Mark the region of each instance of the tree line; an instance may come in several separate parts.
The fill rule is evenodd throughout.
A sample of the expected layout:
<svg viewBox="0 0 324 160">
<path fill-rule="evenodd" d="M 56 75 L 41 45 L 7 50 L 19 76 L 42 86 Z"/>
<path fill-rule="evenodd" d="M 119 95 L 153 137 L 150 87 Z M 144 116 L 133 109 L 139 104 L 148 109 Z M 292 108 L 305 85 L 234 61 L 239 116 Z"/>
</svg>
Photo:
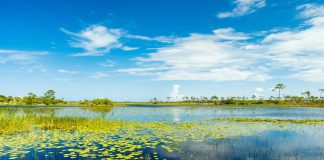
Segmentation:
<svg viewBox="0 0 324 160">
<path fill-rule="evenodd" d="M 92 106 L 113 106 L 113 102 L 107 98 L 96 98 L 92 100 L 83 100 L 76 102 L 68 102 L 63 99 L 59 99 L 55 97 L 56 92 L 53 90 L 47 90 L 42 96 L 38 96 L 34 93 L 29 93 L 25 96 L 21 97 L 15 96 L 17 97 L 10 96 L 0 95 L 0 105 L 63 105 Z"/>
<path fill-rule="evenodd" d="M 165 101 L 156 99 L 158 98 L 154 98 L 150 99 L 149 103 L 155 103 L 153 104 L 162 103 L 203 103 L 226 104 L 246 105 L 257 104 L 267 104 L 271 105 L 272 104 L 276 105 L 293 104 L 319 104 L 324 105 L 324 97 L 322 96 L 324 92 L 324 89 L 319 89 L 319 96 L 317 96 L 313 95 L 310 91 L 301 92 L 301 96 L 282 95 L 282 91 L 287 87 L 284 84 L 280 83 L 275 85 L 272 91 L 278 91 L 278 96 L 271 96 L 267 99 L 261 96 L 252 95 L 251 97 L 244 96 L 226 97 L 219 97 L 215 95 L 210 97 L 203 96 L 199 97 L 190 96 L 185 96 L 180 99 L 176 101 L 171 101 L 171 97 L 166 97 Z"/>
<path fill-rule="evenodd" d="M 81 104 L 79 105 L 86 106 L 112 106 L 114 105 L 113 101 L 112 101 L 107 98 L 96 98 L 92 100 L 83 100 L 79 102 Z"/>
<path fill-rule="evenodd" d="M 9 105 L 49 105 L 62 104 L 66 104 L 67 102 L 63 99 L 58 99 L 55 97 L 55 93 L 57 93 L 53 90 L 48 90 L 42 95 L 44 96 L 38 96 L 34 93 L 28 93 L 26 96 L 22 97 L 18 97 L 0 95 L 0 104 Z"/>
</svg>

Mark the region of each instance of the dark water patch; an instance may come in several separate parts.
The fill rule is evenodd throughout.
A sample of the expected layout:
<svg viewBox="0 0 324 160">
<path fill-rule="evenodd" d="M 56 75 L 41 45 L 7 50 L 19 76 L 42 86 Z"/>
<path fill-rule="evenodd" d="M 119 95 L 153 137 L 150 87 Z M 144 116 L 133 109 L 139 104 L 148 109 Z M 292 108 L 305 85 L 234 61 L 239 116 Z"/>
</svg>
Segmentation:
<svg viewBox="0 0 324 160">
<path fill-rule="evenodd" d="M 221 139 L 223 140 L 211 140 L 207 142 L 198 143 L 190 141 L 182 144 L 182 149 L 183 153 L 177 157 L 174 157 L 174 155 L 170 156 L 171 159 L 200 159 L 204 160 L 207 159 L 211 160 L 216 159 L 232 160 L 241 159 L 265 159 L 263 160 L 272 159 L 284 160 L 287 159 L 300 159 L 319 160 L 324 158 L 324 141 L 322 140 L 323 136 L 318 133 L 314 133 L 310 130 L 302 132 L 290 131 L 271 131 L 251 136 L 243 136 Z"/>
</svg>

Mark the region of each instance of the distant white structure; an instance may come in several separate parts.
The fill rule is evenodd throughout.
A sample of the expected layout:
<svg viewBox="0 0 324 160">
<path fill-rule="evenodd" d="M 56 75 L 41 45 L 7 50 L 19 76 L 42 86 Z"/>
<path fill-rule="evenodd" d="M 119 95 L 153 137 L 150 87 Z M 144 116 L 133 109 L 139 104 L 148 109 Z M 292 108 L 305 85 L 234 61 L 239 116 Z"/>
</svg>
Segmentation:
<svg viewBox="0 0 324 160">
<path fill-rule="evenodd" d="M 174 84 L 173 87 L 171 94 L 171 100 L 173 101 L 177 101 L 182 100 L 182 97 L 184 97 L 180 92 L 180 90 L 181 86 L 177 84 Z"/>
</svg>

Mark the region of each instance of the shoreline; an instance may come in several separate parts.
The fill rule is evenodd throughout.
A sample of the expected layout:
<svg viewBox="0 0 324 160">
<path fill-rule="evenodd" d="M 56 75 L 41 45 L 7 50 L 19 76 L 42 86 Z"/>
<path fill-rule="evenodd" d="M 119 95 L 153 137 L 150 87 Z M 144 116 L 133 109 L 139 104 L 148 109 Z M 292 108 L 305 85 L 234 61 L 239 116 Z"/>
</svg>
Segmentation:
<svg viewBox="0 0 324 160">
<path fill-rule="evenodd" d="M 179 103 L 175 102 L 167 103 L 156 103 L 158 104 L 143 102 L 115 102 L 113 106 L 96 105 L 90 106 L 74 104 L 67 104 L 49 105 L 39 104 L 31 105 L 27 105 L 7 104 L 0 104 L 0 107 L 87 107 L 92 108 L 90 107 L 96 108 L 117 107 L 132 106 L 136 105 L 141 106 L 185 106 L 183 105 L 192 106 L 199 106 L 214 107 L 218 107 L 222 106 L 227 107 L 274 107 L 299 107 L 308 108 L 306 107 L 315 108 L 324 108 L 324 104 L 284 104 L 280 105 L 272 104 L 246 104 L 242 105 L 238 104 L 224 104 L 204 103 Z"/>
</svg>

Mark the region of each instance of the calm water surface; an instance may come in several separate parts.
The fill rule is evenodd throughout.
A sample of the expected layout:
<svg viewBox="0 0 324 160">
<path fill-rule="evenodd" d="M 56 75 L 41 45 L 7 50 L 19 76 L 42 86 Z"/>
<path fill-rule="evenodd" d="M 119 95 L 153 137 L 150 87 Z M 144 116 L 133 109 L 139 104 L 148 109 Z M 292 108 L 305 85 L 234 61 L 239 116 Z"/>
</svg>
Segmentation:
<svg viewBox="0 0 324 160">
<path fill-rule="evenodd" d="M 72 117 L 87 117 L 92 118 L 99 117 L 103 117 L 107 119 L 129 120 L 132 121 L 198 121 L 215 118 L 244 118 L 242 117 L 251 118 L 269 118 L 292 119 L 324 119 L 324 108 L 316 108 L 294 107 L 267 107 L 253 106 L 249 107 L 229 106 L 220 106 L 216 107 L 206 106 L 149 106 L 131 105 L 133 106 L 119 107 L 114 107 L 111 111 L 107 112 L 102 112 L 100 113 L 91 111 L 76 107 L 66 107 L 60 110 L 56 111 L 57 116 Z"/>
<path fill-rule="evenodd" d="M 247 135 L 234 136 L 220 139 L 207 139 L 201 142 L 196 142 L 189 139 L 179 145 L 181 151 L 169 152 L 159 146 L 156 148 L 144 148 L 142 159 L 150 159 L 147 155 L 153 159 L 156 153 L 159 159 L 227 159 L 231 160 L 242 159 L 309 159 L 309 160 L 324 159 L 324 125 L 302 125 L 297 128 L 292 130 L 267 130 Z M 219 106 L 215 107 L 207 106 L 148 106 L 132 105 L 134 106 L 117 107 L 104 111 L 101 110 L 97 111 L 76 107 L 59 107 L 46 113 L 35 113 L 38 114 L 50 114 L 51 116 L 66 117 L 102 118 L 110 120 L 120 120 L 144 123 L 157 121 L 162 122 L 201 122 L 208 121 L 215 118 L 268 118 L 291 119 L 324 119 L 324 108 L 281 107 L 265 107 L 251 106 L 247 107 L 231 106 Z M 59 154 L 58 149 L 48 149 L 44 152 L 54 152 L 53 157 L 45 157 L 45 153 L 34 152 L 32 148 L 30 151 L 23 159 L 35 159 L 35 157 L 39 159 L 71 159 Z M 17 116 L 22 116 L 28 113 L 22 111 L 14 112 Z M 2 156 L 0 151 L 0 159 L 10 159 L 9 155 Z M 92 159 L 88 158 L 77 157 L 77 159 Z"/>
</svg>

